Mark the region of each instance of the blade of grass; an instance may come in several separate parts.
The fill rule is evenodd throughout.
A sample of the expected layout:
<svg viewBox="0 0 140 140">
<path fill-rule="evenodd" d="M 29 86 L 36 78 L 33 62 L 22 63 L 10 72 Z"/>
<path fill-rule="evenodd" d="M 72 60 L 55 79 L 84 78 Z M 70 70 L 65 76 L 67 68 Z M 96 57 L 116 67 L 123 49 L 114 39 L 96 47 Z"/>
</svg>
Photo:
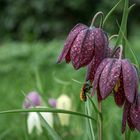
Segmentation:
<svg viewBox="0 0 140 140">
<path fill-rule="evenodd" d="M 137 56 L 134 54 L 136 54 L 134 50 L 131 46 L 131 45 L 126 37 L 121 29 L 120 30 L 121 32 L 125 41 L 126 45 L 129 49 L 134 59 L 135 63 L 136 67 L 137 65 L 138 72 L 140 72 L 140 64 L 139 64 Z M 119 26 L 119 25 L 118 24 L 118 26 Z"/>
<path fill-rule="evenodd" d="M 97 120 L 92 117 L 82 113 L 78 112 L 70 111 L 61 109 L 47 108 L 31 108 L 29 109 L 16 109 L 12 110 L 0 111 L 0 114 L 4 114 L 15 113 L 21 113 L 26 112 L 24 113 L 29 112 L 45 112 L 60 113 L 69 114 L 79 116 L 88 118 L 96 122 L 96 121 Z"/>
<path fill-rule="evenodd" d="M 89 130 L 90 134 L 90 138 L 91 140 L 95 140 L 95 137 L 93 128 L 91 120 L 88 119 L 88 126 L 90 127 L 87 127 L 91 130 Z M 87 115 L 91 116 L 90 108 L 90 104 L 88 103 L 91 103 L 87 100 L 85 104 L 86 112 Z"/>
<path fill-rule="evenodd" d="M 120 0 L 108 13 L 105 17 L 103 21 L 102 27 L 103 25 L 103 28 L 106 22 L 110 16 L 116 9 L 121 2 L 123 0 Z"/>
<path fill-rule="evenodd" d="M 128 10 L 129 1 L 128 0 L 124 0 L 124 7 L 122 19 L 120 29 L 118 35 L 117 41 L 116 42 L 116 46 L 118 46 L 120 44 L 125 45 L 121 43 L 123 43 L 123 37 L 122 32 L 126 34 L 128 32 L 126 30 L 128 17 L 129 9 Z"/>
<path fill-rule="evenodd" d="M 91 97 L 89 97 L 91 96 L 87 94 L 88 97 L 94 109 L 97 114 L 101 114 L 100 113 L 98 110 L 98 109 L 94 103 Z"/>
</svg>

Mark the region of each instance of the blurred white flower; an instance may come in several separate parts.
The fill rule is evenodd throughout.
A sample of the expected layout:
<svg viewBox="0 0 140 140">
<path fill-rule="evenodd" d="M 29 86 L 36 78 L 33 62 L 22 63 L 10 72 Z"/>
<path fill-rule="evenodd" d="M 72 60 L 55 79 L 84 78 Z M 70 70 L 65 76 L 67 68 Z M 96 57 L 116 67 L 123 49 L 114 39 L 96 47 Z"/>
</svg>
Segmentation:
<svg viewBox="0 0 140 140">
<path fill-rule="evenodd" d="M 71 110 L 71 100 L 67 95 L 63 94 L 57 99 L 56 106 L 57 109 Z M 69 124 L 69 119 L 70 115 L 66 114 L 58 113 L 58 116 L 60 120 L 61 125 L 64 125 L 62 126 L 67 125 Z"/>
<path fill-rule="evenodd" d="M 53 114 L 49 112 L 40 112 L 41 115 L 48 124 L 52 127 L 53 127 Z"/>
<path fill-rule="evenodd" d="M 31 134 L 33 132 L 34 128 L 36 132 L 39 136 L 43 131 L 41 124 L 41 121 L 40 114 L 48 124 L 52 127 L 53 127 L 53 117 L 52 113 L 48 112 L 37 112 L 39 113 L 34 112 L 30 112 L 29 114 L 28 112 L 27 121 L 27 125 L 28 133 Z M 43 104 L 40 96 L 37 92 L 33 91 L 28 94 L 27 95 L 25 98 L 24 102 L 23 103 L 23 107 L 26 108 L 34 108 L 34 107 L 38 108 L 40 108 L 38 107 L 43 108 L 41 105 Z"/>
<path fill-rule="evenodd" d="M 30 112 L 28 115 L 27 119 L 27 123 L 28 133 L 31 134 L 35 128 L 37 134 L 39 135 L 43 132 L 41 124 L 41 120 L 40 116 L 41 115 L 48 124 L 52 127 L 53 127 L 53 114 L 49 112 L 42 112 L 36 113 L 38 112 Z M 41 114 L 39 116 L 39 113 Z"/>
<path fill-rule="evenodd" d="M 39 115 L 35 112 L 30 112 L 28 115 L 27 121 L 27 125 L 28 133 L 31 134 L 35 128 L 37 134 L 40 135 L 42 133 L 42 129 L 40 120 Z"/>
</svg>

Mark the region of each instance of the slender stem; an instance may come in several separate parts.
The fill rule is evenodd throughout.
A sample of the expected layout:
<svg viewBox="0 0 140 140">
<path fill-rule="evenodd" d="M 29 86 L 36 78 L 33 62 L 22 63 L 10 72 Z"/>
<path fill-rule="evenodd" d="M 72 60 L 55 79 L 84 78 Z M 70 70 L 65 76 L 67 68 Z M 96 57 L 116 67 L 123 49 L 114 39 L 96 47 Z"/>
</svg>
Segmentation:
<svg viewBox="0 0 140 140">
<path fill-rule="evenodd" d="M 109 41 L 113 39 L 114 38 L 119 37 L 117 36 L 119 35 L 115 34 L 109 37 Z"/>
<path fill-rule="evenodd" d="M 101 115 L 98 115 L 98 122 L 99 120 L 98 129 L 98 140 L 102 140 L 102 135 L 103 131 L 102 126 L 102 104 L 100 100 L 98 103 L 98 109 Z"/>
<path fill-rule="evenodd" d="M 95 140 L 94 130 L 93 129 L 92 122 L 89 118 L 88 120 L 90 129 L 92 140 Z M 87 115 L 91 116 L 90 107 L 89 101 L 87 101 L 86 107 L 87 105 L 86 109 L 87 107 Z"/>
<path fill-rule="evenodd" d="M 99 15 L 100 17 L 101 15 L 101 19 L 100 28 L 102 26 L 103 14 L 104 16 L 103 12 L 99 11 L 101 12 L 97 12 L 93 18 L 90 26 L 91 29 L 94 25 L 95 21 Z"/>
<path fill-rule="evenodd" d="M 123 46 L 121 45 L 119 45 L 120 49 L 119 60 L 122 58 L 123 48 Z"/>
<path fill-rule="evenodd" d="M 126 130 L 123 135 L 123 140 L 126 140 Z"/>
</svg>

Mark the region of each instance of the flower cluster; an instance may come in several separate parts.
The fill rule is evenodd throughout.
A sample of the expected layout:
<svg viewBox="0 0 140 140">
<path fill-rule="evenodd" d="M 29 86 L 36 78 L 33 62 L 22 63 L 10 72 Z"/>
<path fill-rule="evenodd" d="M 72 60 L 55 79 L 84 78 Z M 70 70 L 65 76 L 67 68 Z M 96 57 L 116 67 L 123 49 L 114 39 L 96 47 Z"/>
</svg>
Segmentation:
<svg viewBox="0 0 140 140">
<path fill-rule="evenodd" d="M 35 128 L 37 134 L 40 135 L 41 135 L 43 131 L 42 126 L 43 128 L 41 121 L 40 115 L 42 116 L 45 121 L 49 124 L 49 126 L 53 128 L 54 126 L 54 117 L 52 113 L 50 112 L 29 112 L 27 116 L 27 129 L 29 134 L 31 134 Z M 43 108 L 47 105 L 44 105 L 44 103 L 41 97 L 38 92 L 34 91 L 30 92 L 26 95 L 26 96 L 23 103 L 23 108 L 27 108 L 25 109 L 32 108 Z M 48 101 L 48 103 L 51 107 L 59 109 L 71 110 L 72 109 L 72 105 L 70 97 L 64 94 L 61 94 L 57 99 L 51 98 Z M 61 113 L 59 114 L 58 112 L 58 117 L 62 126 L 66 126 L 69 125 L 70 115 Z"/>
<path fill-rule="evenodd" d="M 121 45 L 114 49 L 109 48 L 109 41 L 107 33 L 102 30 L 104 29 L 94 27 L 90 27 L 90 28 L 83 24 L 77 24 L 70 32 L 67 38 L 62 51 L 58 59 L 58 63 L 61 63 L 64 59 L 68 64 L 71 60 L 74 69 L 78 70 L 82 67 L 87 67 L 86 81 L 90 81 L 93 87 L 92 95 L 94 95 L 95 89 L 97 92 L 97 96 L 99 102 L 105 99 L 111 94 L 113 94 L 116 104 L 121 108 L 124 104 L 124 109 L 122 125 L 122 134 L 125 130 L 126 122 L 128 122 L 128 125 L 132 131 L 135 128 L 140 131 L 140 97 L 138 94 L 138 76 L 137 71 L 133 64 L 127 59 L 123 57 L 123 48 Z M 83 86 L 82 97 L 83 101 L 87 101 L 84 92 L 85 92 L 85 86 Z"/>
</svg>

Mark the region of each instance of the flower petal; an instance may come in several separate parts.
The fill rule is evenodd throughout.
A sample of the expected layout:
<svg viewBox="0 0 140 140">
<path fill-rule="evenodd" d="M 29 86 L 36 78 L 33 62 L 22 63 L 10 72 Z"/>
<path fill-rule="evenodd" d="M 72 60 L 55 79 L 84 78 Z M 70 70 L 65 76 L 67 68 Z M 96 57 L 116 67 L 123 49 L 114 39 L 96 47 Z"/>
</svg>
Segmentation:
<svg viewBox="0 0 140 140">
<path fill-rule="evenodd" d="M 103 99 L 105 99 L 111 92 L 119 78 L 121 69 L 121 60 L 113 59 L 111 63 L 108 63 L 104 69 L 100 77 L 100 84 L 99 82 L 100 89 L 100 93 Z"/>
<path fill-rule="evenodd" d="M 100 76 L 103 70 L 107 64 L 111 61 L 113 61 L 109 58 L 107 58 L 103 60 L 100 64 L 95 74 L 94 81 L 93 85 L 94 89 L 97 89 L 99 80 L 100 78 Z"/>
<path fill-rule="evenodd" d="M 131 107 L 130 111 L 130 115 L 132 122 L 138 131 L 140 131 L 140 94 L 139 94 L 136 99 L 136 101 Z"/>
<path fill-rule="evenodd" d="M 135 91 L 136 87 L 135 79 L 136 75 L 134 67 L 130 63 L 129 61 L 125 59 L 126 60 L 122 60 L 122 66 L 123 80 L 125 95 L 127 99 L 130 103 L 133 103 L 135 95 Z"/>
<path fill-rule="evenodd" d="M 94 71 L 96 71 L 98 67 L 101 62 L 105 57 L 108 45 L 108 38 L 105 32 L 103 32 L 103 30 L 99 28 L 96 28 L 95 31 L 95 35 L 96 33 L 95 38 L 95 45 L 94 43 L 95 49 L 95 60 Z"/>
<path fill-rule="evenodd" d="M 130 103 L 126 101 L 124 107 L 123 112 L 122 125 L 122 133 L 124 133 L 126 128 L 126 123 L 128 115 L 128 112 L 130 108 Z"/>
<path fill-rule="evenodd" d="M 35 112 L 30 112 L 27 119 L 27 123 L 28 133 L 31 134 L 34 128 L 35 128 L 38 135 L 40 135 L 41 134 L 43 130 L 42 129 L 40 120 L 39 115 Z"/>
<path fill-rule="evenodd" d="M 95 73 L 94 67 L 95 63 L 95 58 L 93 57 L 92 61 L 90 63 L 87 67 L 86 80 L 86 81 L 90 80 L 91 84 L 93 82 Z"/>
<path fill-rule="evenodd" d="M 70 49 L 72 45 L 72 44 L 76 37 L 79 33 L 81 31 L 84 29 L 89 28 L 85 25 L 80 23 L 76 25 L 70 32 L 65 42 L 64 47 L 59 57 L 58 58 L 57 63 L 61 63 L 62 60 L 64 60 Z"/>
<path fill-rule="evenodd" d="M 94 51 L 94 35 L 95 37 L 94 29 L 86 29 L 88 30 L 84 30 L 79 33 L 75 40 L 71 49 L 71 57 L 72 63 L 75 69 L 79 69 L 81 67 L 88 65 L 91 61 L 93 57 Z"/>
<path fill-rule="evenodd" d="M 119 83 L 117 83 L 117 85 L 115 87 L 117 87 L 117 89 L 114 88 L 114 99 L 116 103 L 120 107 L 124 104 L 124 101 L 125 101 L 125 93 L 124 93 L 124 89 L 123 89 L 123 78 L 122 78 L 122 74 L 120 74 L 120 78 L 119 78 L 119 81 L 118 81 Z M 118 87 L 117 86 L 118 86 Z"/>
<path fill-rule="evenodd" d="M 135 127 L 130 116 L 130 110 L 129 108 L 128 113 L 127 119 L 128 125 L 132 132 L 135 128 Z"/>
</svg>

